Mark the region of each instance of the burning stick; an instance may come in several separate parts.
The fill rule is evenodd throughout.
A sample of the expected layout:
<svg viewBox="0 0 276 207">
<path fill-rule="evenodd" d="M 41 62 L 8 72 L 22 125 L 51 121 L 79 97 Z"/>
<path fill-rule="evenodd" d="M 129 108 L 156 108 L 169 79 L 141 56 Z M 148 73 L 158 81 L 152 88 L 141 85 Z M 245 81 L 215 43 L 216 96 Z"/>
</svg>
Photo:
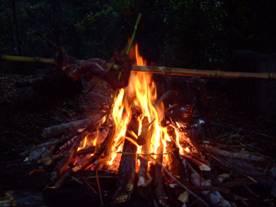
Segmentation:
<svg viewBox="0 0 276 207">
<path fill-rule="evenodd" d="M 79 163 L 75 166 L 74 166 L 72 170 L 73 172 L 77 172 L 81 170 L 85 169 L 91 165 L 97 163 L 98 165 L 100 161 L 100 157 L 104 154 L 108 144 L 109 140 L 113 137 L 114 134 L 113 127 L 109 132 L 107 136 L 103 142 L 99 147 L 95 149 L 95 152 L 91 158 L 87 159 L 85 159 Z"/>
<path fill-rule="evenodd" d="M 122 156 L 120 161 L 119 172 L 119 177 L 118 182 L 117 184 L 118 188 L 113 197 L 113 202 L 116 203 L 123 203 L 129 200 L 132 194 L 134 187 L 135 174 L 136 162 L 136 155 L 137 147 L 131 142 L 126 139 L 125 139 L 124 143 Z M 128 132 L 134 130 L 137 134 L 138 127 L 137 114 L 138 113 L 134 114 L 127 128 Z"/>
<path fill-rule="evenodd" d="M 148 134 L 151 135 L 152 132 L 149 131 L 150 127 L 153 122 L 149 123 L 148 119 L 145 117 L 142 122 L 142 131 L 138 138 L 138 144 L 142 145 L 142 151 L 147 155 L 141 155 L 140 158 L 140 166 L 138 174 L 138 179 L 137 186 L 146 187 L 152 180 L 152 179 L 148 172 L 147 173 L 148 165 L 148 159 L 149 159 L 147 154 L 149 154 L 150 137 L 149 138 Z"/>
<path fill-rule="evenodd" d="M 127 140 L 126 139 L 124 144 L 123 151 L 124 152 L 128 154 L 123 153 L 121 159 L 119 169 L 118 188 L 113 197 L 113 202 L 116 203 L 123 203 L 129 200 L 133 191 L 134 187 L 135 172 L 136 160 L 136 146 Z"/>
<path fill-rule="evenodd" d="M 155 194 L 158 204 L 159 204 L 164 207 L 170 206 L 168 204 L 168 198 L 164 188 L 163 182 L 164 184 L 162 173 L 163 152 L 163 148 L 162 143 L 159 148 L 157 157 L 156 161 L 156 165 L 154 167 L 154 178 L 155 190 Z M 159 163 L 161 164 L 158 164 Z"/>
</svg>

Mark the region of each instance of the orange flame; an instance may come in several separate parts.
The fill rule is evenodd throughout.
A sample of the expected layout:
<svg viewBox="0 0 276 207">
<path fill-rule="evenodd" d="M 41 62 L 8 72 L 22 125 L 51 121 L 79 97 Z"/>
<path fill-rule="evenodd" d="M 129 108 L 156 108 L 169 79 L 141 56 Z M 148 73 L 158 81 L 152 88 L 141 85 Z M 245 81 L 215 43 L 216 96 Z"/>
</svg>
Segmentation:
<svg viewBox="0 0 276 207">
<path fill-rule="evenodd" d="M 158 153 L 162 152 L 164 156 L 163 162 L 166 166 L 169 157 L 165 155 L 168 154 L 167 143 L 173 141 L 167 131 L 167 128 L 162 126 L 161 122 L 164 117 L 164 107 L 163 103 L 156 104 L 157 96 L 157 87 L 152 77 L 151 73 L 131 71 L 128 87 L 124 89 L 121 89 L 115 97 L 113 106 L 112 115 L 115 125 L 115 135 L 114 135 L 110 158 L 108 162 L 109 166 L 114 165 L 114 161 L 117 155 L 118 157 L 118 152 L 122 150 L 123 142 L 126 137 L 127 127 L 132 117 L 132 108 L 134 107 L 142 112 L 137 119 L 139 123 L 138 132 L 136 138 L 140 136 L 143 126 L 142 121 L 145 117 L 151 124 L 146 139 L 150 139 L 148 151 L 140 146 L 137 147 L 137 154 L 150 154 L 154 158 L 156 158 Z M 183 148 L 181 144 L 187 137 L 177 131 L 177 127 L 175 127 L 176 141 L 175 139 L 176 145 L 180 150 L 180 154 L 190 153 L 189 147 Z M 134 50 L 136 65 L 141 66 L 145 66 L 147 63 L 139 53 L 138 45 L 136 43 Z"/>
<path fill-rule="evenodd" d="M 191 152 L 190 148 L 192 144 L 185 134 L 178 129 L 182 127 L 181 123 L 176 123 L 172 126 L 175 136 L 173 139 L 170 135 L 167 128 L 161 125 L 161 122 L 164 118 L 165 112 L 163 103 L 157 103 L 157 88 L 151 73 L 132 71 L 129 78 L 128 87 L 119 90 L 115 96 L 112 108 L 112 113 L 111 113 L 115 128 L 114 133 L 111 139 L 110 144 L 108 147 L 106 167 L 111 170 L 117 170 L 121 155 L 125 139 L 130 141 L 137 146 L 137 154 L 152 156 L 152 160 L 156 159 L 158 154 L 162 153 L 163 159 L 162 164 L 165 166 L 169 164 L 169 155 L 168 143 L 175 142 L 175 144 L 179 149 L 180 154 L 183 155 Z M 78 151 L 84 149 L 89 145 L 96 146 L 98 138 L 90 139 L 86 135 L 78 147 Z M 134 53 L 136 65 L 141 66 L 145 66 L 147 63 L 140 54 L 137 43 L 134 48 Z M 137 119 L 138 125 L 137 134 L 132 131 L 128 131 L 128 126 L 133 118 Z M 149 124 L 148 125 L 146 135 L 142 133 L 144 127 L 142 122 L 146 119 Z M 138 140 L 140 136 L 144 136 L 145 141 L 144 145 L 139 145 Z M 140 112 L 139 114 L 134 116 L 133 111 L 134 109 Z M 127 137 L 127 133 L 131 134 L 132 138 Z M 155 163 L 151 161 L 148 163 Z"/>
</svg>

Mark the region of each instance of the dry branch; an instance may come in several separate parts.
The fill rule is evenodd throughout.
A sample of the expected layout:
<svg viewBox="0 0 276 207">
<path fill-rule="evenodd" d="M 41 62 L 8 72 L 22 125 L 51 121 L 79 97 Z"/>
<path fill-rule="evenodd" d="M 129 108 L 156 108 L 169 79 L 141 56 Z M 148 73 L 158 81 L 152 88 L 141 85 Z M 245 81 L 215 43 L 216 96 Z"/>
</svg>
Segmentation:
<svg viewBox="0 0 276 207">
<path fill-rule="evenodd" d="M 210 145 L 204 145 L 204 148 L 208 151 L 217 155 L 219 155 L 230 158 L 235 159 L 239 159 L 251 161 L 264 161 L 265 159 L 264 157 L 256 155 L 246 151 L 234 152 L 223 150 Z"/>
<path fill-rule="evenodd" d="M 202 191 L 202 194 L 206 196 L 213 206 L 226 207 L 230 207 L 232 206 L 229 201 L 228 201 L 217 191 L 209 191 L 205 190 L 207 191 Z M 211 186 L 211 182 L 210 180 L 206 180 L 199 175 L 192 167 L 190 164 L 190 168 L 192 172 L 191 176 L 191 180 L 194 186 L 195 185 L 197 187 L 209 187 Z"/>
</svg>

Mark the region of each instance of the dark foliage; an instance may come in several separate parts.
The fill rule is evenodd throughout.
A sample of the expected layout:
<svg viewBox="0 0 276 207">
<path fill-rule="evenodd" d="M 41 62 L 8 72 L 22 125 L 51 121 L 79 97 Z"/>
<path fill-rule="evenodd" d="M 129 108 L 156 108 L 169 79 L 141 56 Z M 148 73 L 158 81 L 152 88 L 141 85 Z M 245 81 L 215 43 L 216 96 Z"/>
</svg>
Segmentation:
<svg viewBox="0 0 276 207">
<path fill-rule="evenodd" d="M 71 54 L 77 57 L 99 57 L 110 58 L 114 51 L 119 51 L 124 47 L 131 33 L 138 11 L 143 14 L 142 21 L 137 36 L 146 57 L 152 61 L 169 65 L 210 66 L 218 66 L 225 65 L 231 56 L 233 50 L 240 49 L 247 49 L 258 50 L 262 52 L 273 52 L 276 45 L 276 36 L 273 24 L 275 17 L 275 2 L 271 0 L 261 2 L 254 0 L 242 0 L 238 1 L 228 0 L 111 0 L 102 1 L 98 0 L 93 1 L 55 0 L 19 0 L 15 1 L 3 0 L 0 5 L 0 25 L 1 23 L 0 42 L 1 53 L 19 53 L 38 56 L 53 56 L 53 50 L 47 43 L 46 38 L 59 46 L 63 46 Z"/>
</svg>

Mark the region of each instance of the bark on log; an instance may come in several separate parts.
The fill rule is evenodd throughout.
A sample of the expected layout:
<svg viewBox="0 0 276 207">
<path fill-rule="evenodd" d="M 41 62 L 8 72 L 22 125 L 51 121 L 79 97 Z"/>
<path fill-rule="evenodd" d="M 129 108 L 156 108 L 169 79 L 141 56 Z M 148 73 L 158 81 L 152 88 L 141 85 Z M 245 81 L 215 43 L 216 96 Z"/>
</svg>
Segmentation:
<svg viewBox="0 0 276 207">
<path fill-rule="evenodd" d="M 44 129 L 42 133 L 42 136 L 46 138 L 51 137 L 55 137 L 65 133 L 68 134 L 77 132 L 79 130 L 85 129 L 90 126 L 96 126 L 99 122 L 103 116 L 104 115 L 98 114 L 99 115 L 88 118 L 74 121 L 73 121 L 66 123 L 61 124 L 49 127 Z"/>
<path fill-rule="evenodd" d="M 122 157 L 121 158 L 119 169 L 119 175 L 118 182 L 117 184 L 118 188 L 113 197 L 113 203 L 124 203 L 130 199 L 134 188 L 135 173 L 136 161 L 136 146 L 132 143 L 127 140 L 125 140 Z"/>
</svg>

